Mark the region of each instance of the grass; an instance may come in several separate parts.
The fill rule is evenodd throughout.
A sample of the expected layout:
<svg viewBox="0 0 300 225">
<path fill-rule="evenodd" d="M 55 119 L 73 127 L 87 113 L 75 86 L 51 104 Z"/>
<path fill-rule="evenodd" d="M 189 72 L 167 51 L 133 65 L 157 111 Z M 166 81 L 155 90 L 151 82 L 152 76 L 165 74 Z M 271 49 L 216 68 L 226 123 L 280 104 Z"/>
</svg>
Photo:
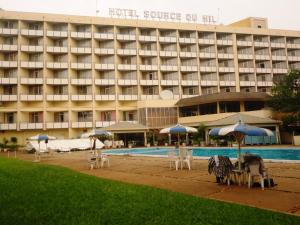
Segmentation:
<svg viewBox="0 0 300 225">
<path fill-rule="evenodd" d="M 82 174 L 60 167 L 43 165 L 0 157 L 0 225 L 27 225 L 44 224 L 67 225 L 80 224 L 84 225 L 95 224 L 114 224 L 161 225 L 168 224 L 172 225 L 205 224 L 274 224 L 300 224 L 300 217 L 293 216 L 255 208 L 205 199 L 153 188 L 106 180 Z"/>
</svg>

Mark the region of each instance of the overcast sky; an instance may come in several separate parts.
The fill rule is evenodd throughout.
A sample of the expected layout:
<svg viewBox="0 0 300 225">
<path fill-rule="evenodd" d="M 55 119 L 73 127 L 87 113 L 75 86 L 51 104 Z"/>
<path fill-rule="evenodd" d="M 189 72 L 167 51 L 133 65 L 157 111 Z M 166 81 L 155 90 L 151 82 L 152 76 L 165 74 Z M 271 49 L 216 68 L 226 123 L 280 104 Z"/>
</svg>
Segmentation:
<svg viewBox="0 0 300 225">
<path fill-rule="evenodd" d="M 98 0 L 98 4 L 99 16 L 108 16 L 108 8 L 119 8 L 136 9 L 140 14 L 145 10 L 165 11 L 172 12 L 178 12 L 184 14 L 188 13 L 202 15 L 212 15 L 218 18 L 218 7 L 220 18 L 219 23 L 227 24 L 249 16 L 264 17 L 268 18 L 270 28 L 300 30 L 300 0 L 216 0 Z M 7 10 L 18 11 L 41 12 L 80 15 L 91 15 L 96 16 L 96 0 L 0 0 L 0 8 Z"/>
</svg>

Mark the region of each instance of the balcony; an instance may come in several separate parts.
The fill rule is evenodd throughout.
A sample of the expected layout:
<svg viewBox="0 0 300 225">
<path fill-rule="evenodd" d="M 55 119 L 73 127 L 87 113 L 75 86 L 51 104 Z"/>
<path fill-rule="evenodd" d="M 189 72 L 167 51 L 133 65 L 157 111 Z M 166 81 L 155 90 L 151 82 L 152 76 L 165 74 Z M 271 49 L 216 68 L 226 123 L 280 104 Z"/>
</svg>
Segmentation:
<svg viewBox="0 0 300 225">
<path fill-rule="evenodd" d="M 47 78 L 47 84 L 50 85 L 68 85 L 69 82 L 67 78 Z"/>
<path fill-rule="evenodd" d="M 99 40 L 113 40 L 114 38 L 114 37 L 113 33 L 94 33 L 94 39 Z"/>
<path fill-rule="evenodd" d="M 30 85 L 35 85 L 39 84 L 42 85 L 43 83 L 43 78 L 21 78 L 20 81 L 21 84 Z"/>
<path fill-rule="evenodd" d="M 69 100 L 69 96 L 67 95 L 55 94 L 57 95 L 47 95 L 46 97 L 47 101 L 67 101 Z"/>
<path fill-rule="evenodd" d="M 0 35 L 4 35 L 9 36 L 14 35 L 12 36 L 18 35 L 18 29 L 3 28 L 0 28 Z"/>
<path fill-rule="evenodd" d="M 179 38 L 179 43 L 188 44 L 195 44 L 196 43 L 196 39 L 194 38 Z"/>
<path fill-rule="evenodd" d="M 215 39 L 199 39 L 198 42 L 199 44 L 206 45 L 215 45 L 216 42 Z"/>
<path fill-rule="evenodd" d="M 273 86 L 273 82 L 271 81 L 257 81 L 257 86 L 260 87 L 272 87 Z"/>
<path fill-rule="evenodd" d="M 0 45 L 0 52 L 11 52 L 18 51 L 18 45 L 1 44 Z"/>
<path fill-rule="evenodd" d="M 17 95 L 15 94 L 12 95 L 0 94 L 0 102 L 10 102 L 17 101 L 18 99 Z"/>
<path fill-rule="evenodd" d="M 26 52 L 43 52 L 43 46 L 33 46 L 25 45 L 21 45 L 21 51 Z"/>
<path fill-rule="evenodd" d="M 39 61 L 21 61 L 21 66 L 22 68 L 35 69 L 39 69 L 43 68 L 43 64 L 44 66 L 43 62 Z"/>
<path fill-rule="evenodd" d="M 276 74 L 287 74 L 288 73 L 288 69 L 284 68 L 273 68 L 273 73 Z"/>
<path fill-rule="evenodd" d="M 199 86 L 199 81 L 197 80 L 182 80 L 181 83 L 182 86 Z"/>
<path fill-rule="evenodd" d="M 255 81 L 240 81 L 240 86 L 243 87 L 255 87 Z"/>
<path fill-rule="evenodd" d="M 91 54 L 92 52 L 92 48 L 88 47 L 71 47 L 71 53 L 76 54 L 82 55 L 85 54 Z"/>
<path fill-rule="evenodd" d="M 198 70 L 198 66 L 181 66 L 180 69 L 182 72 L 197 72 Z"/>
<path fill-rule="evenodd" d="M 91 39 L 92 37 L 92 36 L 91 32 L 71 32 L 71 37 L 77 39 Z"/>
<path fill-rule="evenodd" d="M 133 56 L 137 55 L 137 50 L 135 49 L 117 49 L 117 54 L 120 55 L 129 56 Z"/>
<path fill-rule="evenodd" d="M 157 56 L 157 51 L 155 50 L 139 50 L 139 55 L 142 56 L 147 56 L 152 57 L 153 56 Z"/>
<path fill-rule="evenodd" d="M 136 39 L 136 35 L 128 34 L 117 34 L 117 40 L 122 41 L 135 41 Z"/>
<path fill-rule="evenodd" d="M 159 42 L 166 43 L 176 43 L 177 42 L 177 38 L 175 37 L 159 37 Z"/>
<path fill-rule="evenodd" d="M 199 55 L 200 58 L 208 58 L 206 59 L 212 58 L 216 58 L 216 53 L 202 52 L 200 52 Z"/>
<path fill-rule="evenodd" d="M 0 84 L 17 84 L 18 83 L 18 79 L 16 78 L 2 78 L 4 77 L 0 78 Z"/>
<path fill-rule="evenodd" d="M 91 78 L 86 78 L 88 79 L 71 79 L 71 84 L 74 85 L 81 85 L 79 86 L 84 85 L 92 85 L 92 83 L 93 83 Z"/>
<path fill-rule="evenodd" d="M 158 65 L 140 65 L 139 68 L 140 71 L 157 71 L 158 69 Z"/>
<path fill-rule="evenodd" d="M 233 45 L 233 41 L 231 40 L 217 40 L 217 45 L 230 46 L 232 46 Z"/>
<path fill-rule="evenodd" d="M 237 42 L 237 46 L 252 46 L 253 44 L 253 42 L 251 41 L 240 41 L 238 40 Z"/>
<path fill-rule="evenodd" d="M 157 41 L 157 37 L 155 36 L 150 36 L 140 35 L 139 37 L 139 41 L 142 42 L 156 42 Z"/>
<path fill-rule="evenodd" d="M 179 84 L 179 80 L 161 80 L 161 85 L 166 86 L 178 86 Z"/>
<path fill-rule="evenodd" d="M 255 41 L 254 44 L 255 47 L 269 47 L 269 42 L 263 42 Z"/>
<path fill-rule="evenodd" d="M 93 122 L 88 121 L 86 122 L 72 122 L 71 124 L 72 128 L 92 128 L 93 126 Z"/>
<path fill-rule="evenodd" d="M 272 72 L 271 68 L 256 68 L 256 73 L 271 73 Z"/>
<path fill-rule="evenodd" d="M 285 48 L 286 44 L 284 43 L 279 43 L 271 42 L 271 48 Z"/>
<path fill-rule="evenodd" d="M 47 122 L 46 125 L 46 129 L 65 129 L 69 128 L 69 123 L 67 122 Z"/>
<path fill-rule="evenodd" d="M 196 58 L 197 56 L 197 52 L 180 52 L 180 57 L 183 58 Z"/>
<path fill-rule="evenodd" d="M 233 67 L 219 67 L 219 72 L 224 73 L 234 73 L 235 72 L 235 68 Z"/>
<path fill-rule="evenodd" d="M 47 52 L 55 54 L 63 54 L 63 53 L 67 54 L 68 52 L 68 47 L 62 47 L 52 46 L 48 46 L 47 48 Z"/>
<path fill-rule="evenodd" d="M 118 64 L 118 70 L 123 71 L 132 71 L 137 70 L 137 66 L 133 64 Z"/>
<path fill-rule="evenodd" d="M 270 56 L 268 55 L 255 55 L 255 59 L 258 60 L 270 60 Z"/>
<path fill-rule="evenodd" d="M 114 49 L 108 48 L 95 48 L 94 51 L 95 54 L 100 55 L 114 55 L 115 51 Z"/>
<path fill-rule="evenodd" d="M 275 61 L 286 61 L 287 59 L 287 57 L 285 56 L 276 55 L 272 55 L 272 60 Z"/>
<path fill-rule="evenodd" d="M 247 68 L 249 67 L 245 68 L 239 68 L 239 73 L 254 73 L 255 69 L 253 68 L 249 68 L 251 67 Z"/>
<path fill-rule="evenodd" d="M 47 68 L 50 69 L 56 70 L 57 68 L 57 70 L 64 69 L 68 69 L 68 63 L 66 62 L 47 62 Z"/>
<path fill-rule="evenodd" d="M 118 94 L 118 100 L 121 101 L 137 101 L 138 99 L 138 95 L 124 95 L 120 94 L 119 96 Z"/>
<path fill-rule="evenodd" d="M 38 95 L 33 95 L 29 94 L 31 95 L 25 94 L 20 94 L 19 98 L 21 102 L 22 101 L 43 101 L 43 96 L 42 94 Z"/>
<path fill-rule="evenodd" d="M 74 101 L 92 101 L 93 99 L 93 95 L 71 95 L 71 100 Z"/>
<path fill-rule="evenodd" d="M 177 51 L 160 51 L 160 57 L 177 57 L 178 55 Z"/>
<path fill-rule="evenodd" d="M 21 29 L 21 35 L 26 36 L 36 37 L 40 37 L 43 36 L 44 33 L 43 30 L 33 30 L 25 29 Z"/>
<path fill-rule="evenodd" d="M 104 71 L 115 70 L 115 64 L 95 64 L 95 69 L 97 70 Z"/>
<path fill-rule="evenodd" d="M 218 58 L 221 59 L 233 59 L 233 57 L 234 57 L 232 53 L 218 53 Z"/>
<path fill-rule="evenodd" d="M 21 130 L 32 130 L 39 129 L 43 129 L 43 123 L 33 123 L 25 122 L 21 122 L 19 125 Z"/>
<path fill-rule="evenodd" d="M 300 43 L 296 43 L 292 44 L 293 43 L 287 43 L 287 48 L 294 49 L 300 49 Z"/>
<path fill-rule="evenodd" d="M 60 38 L 67 38 L 68 36 L 68 32 L 66 31 L 47 31 L 46 35 L 49 37 Z"/>
<path fill-rule="evenodd" d="M 254 58 L 252 54 L 247 54 L 239 53 L 238 55 L 238 59 L 245 60 L 252 60 Z"/>
<path fill-rule="evenodd" d="M 138 83 L 138 81 L 137 80 L 129 79 L 118 79 L 118 85 L 122 86 L 126 86 L 137 85 Z"/>
<path fill-rule="evenodd" d="M 160 99 L 160 96 L 158 95 L 141 95 L 141 100 L 156 100 Z"/>
<path fill-rule="evenodd" d="M 216 80 L 201 80 L 201 86 L 218 86 L 218 81 Z"/>
<path fill-rule="evenodd" d="M 200 72 L 216 72 L 217 71 L 217 67 L 215 66 L 200 66 Z"/>
<path fill-rule="evenodd" d="M 234 81 L 220 81 L 220 86 L 225 87 L 223 86 L 228 87 L 235 87 L 236 86 L 236 82 Z"/>
<path fill-rule="evenodd" d="M 71 63 L 71 68 L 75 70 L 85 70 L 92 69 L 92 64 L 90 63 Z"/>
<path fill-rule="evenodd" d="M 294 61 L 292 62 L 299 61 L 300 61 L 300 56 L 288 56 L 288 61 Z"/>
<path fill-rule="evenodd" d="M 102 95 L 98 94 L 100 95 L 95 95 L 95 101 L 115 101 L 116 99 L 116 98 L 115 94 L 108 94 Z"/>
<path fill-rule="evenodd" d="M 0 123 L 0 130 L 17 130 L 17 124 L 15 123 Z"/>
<path fill-rule="evenodd" d="M 107 127 L 115 124 L 117 122 L 115 121 L 96 121 L 96 128 Z"/>
<path fill-rule="evenodd" d="M 102 85 L 104 86 L 109 85 L 115 85 L 115 79 L 95 79 L 95 85 L 103 86 Z"/>
<path fill-rule="evenodd" d="M 150 86 L 159 85 L 159 80 L 140 80 L 140 85 L 145 86 Z"/>
<path fill-rule="evenodd" d="M 0 68 L 17 68 L 18 66 L 18 62 L 16 61 L 0 61 Z"/>
<path fill-rule="evenodd" d="M 176 65 L 160 65 L 160 70 L 163 71 L 178 71 L 178 66 Z"/>
</svg>

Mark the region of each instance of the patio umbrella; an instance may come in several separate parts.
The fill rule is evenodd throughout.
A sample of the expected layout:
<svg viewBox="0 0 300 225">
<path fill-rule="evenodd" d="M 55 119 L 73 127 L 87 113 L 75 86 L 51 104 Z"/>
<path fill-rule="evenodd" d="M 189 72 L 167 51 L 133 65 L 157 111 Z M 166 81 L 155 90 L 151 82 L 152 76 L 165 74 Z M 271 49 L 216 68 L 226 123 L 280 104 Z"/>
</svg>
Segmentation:
<svg viewBox="0 0 300 225">
<path fill-rule="evenodd" d="M 274 135 L 272 131 L 268 129 L 252 126 L 245 124 L 240 120 L 239 122 L 233 125 L 231 125 L 219 128 L 213 128 L 209 133 L 210 136 L 223 136 L 230 135 L 234 136 L 236 140 L 238 143 L 238 160 L 239 170 L 241 170 L 241 166 L 240 155 L 241 144 L 243 140 L 246 135 L 251 136 L 272 136 Z"/>
<path fill-rule="evenodd" d="M 160 129 L 160 133 L 177 134 L 178 139 L 178 143 L 180 140 L 179 134 L 186 133 L 186 134 L 189 133 L 197 133 L 198 131 L 197 129 L 192 127 L 184 126 L 180 124 L 178 124 L 172 127 L 165 128 L 161 130 Z"/>
<path fill-rule="evenodd" d="M 28 138 L 28 140 L 33 140 L 38 141 L 39 147 L 38 151 L 40 152 L 40 141 L 43 141 L 44 140 L 46 144 L 46 151 L 47 149 L 47 144 L 48 140 L 52 140 L 56 139 L 56 137 L 50 136 L 43 134 L 39 134 L 35 136 L 33 136 Z M 40 161 L 38 160 L 37 159 L 37 151 L 35 151 L 35 161 Z"/>
</svg>

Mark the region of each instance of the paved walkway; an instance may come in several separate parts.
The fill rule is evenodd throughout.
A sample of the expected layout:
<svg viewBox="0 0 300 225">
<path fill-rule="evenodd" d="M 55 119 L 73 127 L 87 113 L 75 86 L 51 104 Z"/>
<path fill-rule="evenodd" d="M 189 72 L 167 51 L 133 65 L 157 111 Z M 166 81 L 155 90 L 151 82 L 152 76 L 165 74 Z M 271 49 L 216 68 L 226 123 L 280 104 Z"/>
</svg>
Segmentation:
<svg viewBox="0 0 300 225">
<path fill-rule="evenodd" d="M 300 164 L 276 163 L 266 163 L 266 167 L 269 168 L 269 173 L 274 180 L 278 185 L 272 188 L 268 188 L 263 191 L 259 188 L 255 188 L 249 189 L 245 186 L 237 186 L 233 185 L 229 186 L 216 184 L 214 175 L 209 175 L 207 171 L 207 160 L 194 160 L 192 171 L 184 170 L 170 170 L 167 158 L 138 157 L 126 156 L 110 156 L 111 167 L 107 168 L 89 170 L 87 160 L 87 152 L 71 152 L 73 153 L 55 154 L 52 156 L 42 156 L 42 163 L 58 165 L 64 166 L 80 172 L 108 179 L 122 181 L 130 183 L 146 185 L 155 187 L 202 197 L 216 199 L 229 202 L 233 202 L 257 207 L 270 209 L 294 214 L 300 216 Z M 27 160 L 33 160 L 35 155 L 29 154 L 19 154 L 18 157 Z"/>
</svg>

